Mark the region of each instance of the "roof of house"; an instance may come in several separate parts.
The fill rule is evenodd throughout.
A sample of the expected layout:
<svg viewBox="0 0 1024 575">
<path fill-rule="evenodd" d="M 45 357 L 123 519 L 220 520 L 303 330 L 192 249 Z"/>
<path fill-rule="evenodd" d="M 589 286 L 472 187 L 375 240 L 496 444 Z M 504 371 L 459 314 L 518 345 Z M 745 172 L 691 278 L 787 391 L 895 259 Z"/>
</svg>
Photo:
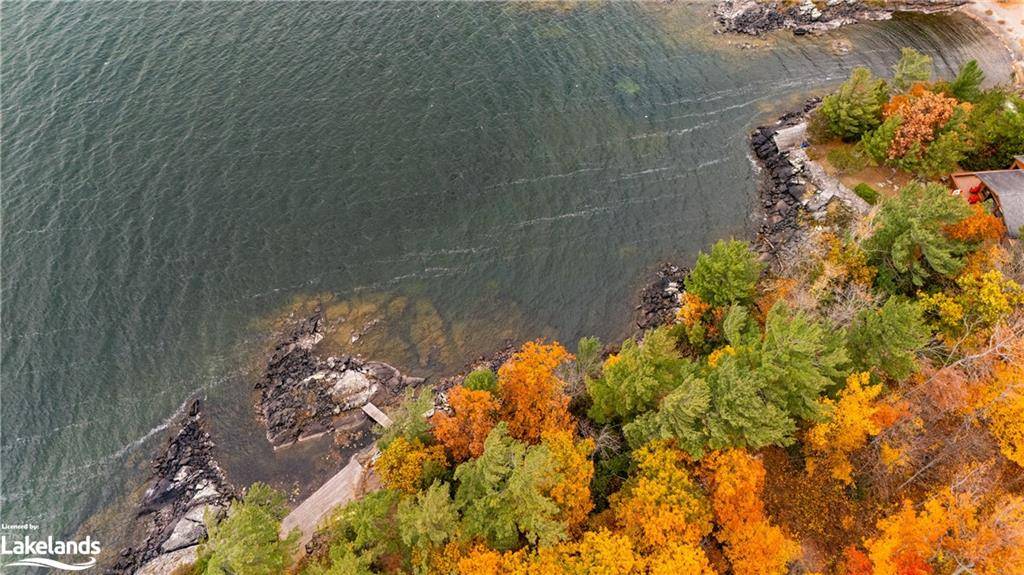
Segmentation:
<svg viewBox="0 0 1024 575">
<path fill-rule="evenodd" d="M 1024 170 L 1017 169 L 985 172 L 979 172 L 975 174 L 996 197 L 1008 232 L 1013 237 L 1018 237 L 1018 233 L 1024 225 Z"/>
</svg>

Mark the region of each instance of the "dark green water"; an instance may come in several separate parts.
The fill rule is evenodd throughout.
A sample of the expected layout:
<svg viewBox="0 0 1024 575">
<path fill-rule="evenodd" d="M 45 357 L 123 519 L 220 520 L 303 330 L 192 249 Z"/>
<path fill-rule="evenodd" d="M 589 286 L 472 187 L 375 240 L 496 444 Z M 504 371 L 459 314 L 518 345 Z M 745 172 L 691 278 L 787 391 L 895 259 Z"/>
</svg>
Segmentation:
<svg viewBox="0 0 1024 575">
<path fill-rule="evenodd" d="M 769 48 L 745 52 L 699 30 L 710 26 L 701 3 L 669 8 L 620 3 L 563 13 L 478 3 L 135 3 L 2 3 L 2 475 L 0 519 L 8 523 L 32 521 L 49 533 L 65 533 L 136 486 L 170 419 L 190 396 L 208 396 L 233 478 L 241 482 L 300 468 L 303 452 L 274 456 L 249 428 L 248 385 L 243 373 L 266 334 L 252 324 L 302 295 L 410 294 L 433 305 L 447 329 L 461 324 L 462 350 L 488 350 L 510 333 L 522 338 L 544 334 L 570 341 L 585 333 L 618 338 L 628 329 L 633 295 L 658 260 L 691 261 L 697 250 L 718 237 L 749 234 L 756 184 L 743 137 L 756 121 L 842 79 L 855 64 L 883 70 L 905 44 L 933 54 L 940 73 L 976 57 L 995 79 L 1004 77 L 1006 56 L 996 43 L 965 18 L 912 18 L 845 29 L 857 50 L 841 57 L 827 49 L 832 38 L 798 39 L 783 35 Z M 398 365 L 415 373 L 442 371 L 450 365 Z"/>
</svg>

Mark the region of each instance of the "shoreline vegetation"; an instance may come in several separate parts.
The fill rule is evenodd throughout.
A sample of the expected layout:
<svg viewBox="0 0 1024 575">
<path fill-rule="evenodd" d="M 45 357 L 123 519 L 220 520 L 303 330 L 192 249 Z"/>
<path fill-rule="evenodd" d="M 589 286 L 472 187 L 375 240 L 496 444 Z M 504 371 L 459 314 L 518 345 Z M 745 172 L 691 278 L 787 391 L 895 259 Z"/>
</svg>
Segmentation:
<svg viewBox="0 0 1024 575">
<path fill-rule="evenodd" d="M 971 168 L 993 154 L 1024 155 L 1024 98 L 1009 87 L 982 89 L 978 67 L 967 65 L 957 78 L 933 81 L 929 58 L 907 50 L 887 79 L 857 71 L 836 92 L 753 132 L 750 143 L 762 171 L 763 224 L 756 243 L 721 240 L 701 254 L 692 270 L 666 265 L 641 295 L 635 336 L 610 346 L 586 337 L 571 351 L 557 342 L 539 340 L 503 350 L 459 374 L 424 385 L 389 366 L 386 374 L 346 360 L 315 358 L 317 315 L 305 319 L 282 339 L 259 386 L 294 391 L 287 399 L 270 393 L 270 407 L 286 403 L 292 419 L 278 417 L 265 401 L 256 407 L 281 445 L 313 431 L 329 431 L 378 392 L 394 425 L 376 431 L 378 452 L 352 492 L 361 498 L 331 512 L 308 545 L 300 549 L 297 533 L 278 533 L 288 509 L 283 495 L 260 483 L 238 491 L 219 471 L 196 404 L 160 459 L 140 520 L 151 522 L 140 548 L 123 550 L 113 573 L 367 575 L 371 573 L 510 574 L 894 574 L 1024 573 L 1024 250 L 987 206 L 951 193 L 941 178 L 958 167 Z M 298 385 L 315 375 L 339 397 Z M 306 426 L 299 398 L 316 395 Z M 863 175 L 886 173 L 889 189 Z"/>
</svg>

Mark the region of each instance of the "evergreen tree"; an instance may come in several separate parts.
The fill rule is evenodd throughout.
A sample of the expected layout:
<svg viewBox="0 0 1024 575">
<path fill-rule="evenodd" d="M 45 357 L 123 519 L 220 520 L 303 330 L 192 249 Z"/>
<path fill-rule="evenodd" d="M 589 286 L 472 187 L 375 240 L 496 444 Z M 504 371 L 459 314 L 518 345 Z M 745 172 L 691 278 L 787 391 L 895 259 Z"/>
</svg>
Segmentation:
<svg viewBox="0 0 1024 575">
<path fill-rule="evenodd" d="M 932 76 L 932 58 L 913 49 L 905 47 L 901 49 L 901 57 L 893 67 L 893 85 L 902 92 L 907 90 L 916 83 L 929 81 Z"/>
<path fill-rule="evenodd" d="M 771 309 L 766 320 L 764 337 L 757 354 L 759 363 L 758 374 L 765 387 L 764 392 L 767 399 L 792 417 L 800 419 L 818 419 L 821 415 L 818 400 L 821 394 L 836 382 L 841 382 L 846 374 L 842 370 L 847 362 L 846 350 L 829 337 L 824 325 L 811 319 L 802 312 L 790 310 L 785 304 L 779 303 Z"/>
<path fill-rule="evenodd" d="M 441 546 L 456 535 L 459 523 L 459 515 L 451 498 L 448 485 L 444 483 L 434 482 L 430 487 L 414 496 L 403 500 L 398 506 L 397 517 L 402 541 L 406 547 L 415 551 L 414 558 L 418 569 L 426 573 L 426 562 L 430 550 Z"/>
<path fill-rule="evenodd" d="M 713 245 L 710 253 L 700 253 L 694 268 L 686 278 L 685 285 L 687 290 L 696 294 L 703 301 L 713 306 L 727 306 L 735 303 L 746 304 L 752 302 L 755 292 L 756 284 L 763 267 L 746 242 L 735 240 L 720 240 Z"/>
<path fill-rule="evenodd" d="M 967 128 L 974 145 L 967 153 L 962 163 L 964 168 L 972 170 L 982 170 L 1005 169 L 1010 166 L 1015 155 L 1024 155 L 1024 98 L 999 87 L 987 91 L 977 100 L 967 120 Z"/>
<path fill-rule="evenodd" d="M 278 534 L 281 520 L 287 513 L 284 496 L 263 483 L 255 483 L 249 489 L 241 502 L 233 502 L 227 516 L 220 521 L 208 521 L 209 529 L 207 541 L 201 545 L 195 572 L 204 575 L 229 575 L 237 573 L 256 575 L 276 575 L 283 572 L 289 566 L 298 536 L 296 531 L 281 541 Z"/>
<path fill-rule="evenodd" d="M 934 278 L 952 278 L 963 268 L 963 256 L 971 249 L 967 243 L 952 239 L 945 234 L 945 228 L 961 221 L 970 215 L 968 204 L 961 199 L 952 195 L 942 185 L 913 183 L 901 189 L 898 195 L 884 200 L 875 221 L 875 232 L 863 244 L 871 265 L 878 269 L 877 284 L 890 293 L 912 293 Z"/>
<path fill-rule="evenodd" d="M 883 106 L 887 100 L 889 91 L 885 81 L 876 77 L 866 68 L 855 68 L 849 79 L 841 85 L 837 91 L 824 98 L 819 112 L 825 119 L 829 129 L 832 134 L 845 140 L 854 140 L 881 125 Z"/>
<path fill-rule="evenodd" d="M 929 330 L 923 318 L 921 308 L 913 302 L 893 296 L 879 309 L 862 311 L 855 319 L 848 336 L 848 348 L 856 369 L 862 371 L 873 370 L 893 380 L 903 380 L 916 370 L 915 355 L 929 340 Z"/>
<path fill-rule="evenodd" d="M 484 453 L 477 459 L 463 463 L 455 470 L 455 479 L 460 483 L 454 501 L 463 514 L 462 532 L 466 537 L 484 539 L 493 549 L 506 550 L 517 548 L 523 538 L 531 544 L 551 544 L 563 538 L 566 533 L 565 527 L 556 520 L 560 510 L 557 504 L 544 494 L 548 488 L 559 480 L 553 469 L 552 459 L 547 447 L 541 445 L 530 447 L 509 437 L 506 424 L 502 423 L 493 429 L 485 443 Z"/>
<path fill-rule="evenodd" d="M 593 402 L 589 415 L 600 424 L 616 419 L 627 421 L 640 414 L 656 407 L 659 400 L 681 382 L 691 365 L 675 348 L 675 340 L 666 326 L 648 332 L 641 345 L 630 338 L 623 342 L 620 352 L 606 361 L 602 377 L 588 381 L 588 390 Z"/>
<path fill-rule="evenodd" d="M 984 80 L 984 73 L 981 69 L 976 60 L 972 59 L 960 68 L 957 76 L 949 86 L 950 93 L 960 101 L 974 102 L 978 100 L 982 94 L 981 85 Z"/>
</svg>

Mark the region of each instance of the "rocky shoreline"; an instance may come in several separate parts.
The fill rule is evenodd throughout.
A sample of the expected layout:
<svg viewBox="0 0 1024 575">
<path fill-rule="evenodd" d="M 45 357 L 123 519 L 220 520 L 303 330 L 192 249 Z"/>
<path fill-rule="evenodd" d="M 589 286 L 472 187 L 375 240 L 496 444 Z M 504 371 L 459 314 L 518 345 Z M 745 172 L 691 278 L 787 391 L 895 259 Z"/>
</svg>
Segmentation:
<svg viewBox="0 0 1024 575">
<path fill-rule="evenodd" d="M 807 156 L 804 147 L 809 116 L 821 103 L 820 97 L 807 100 L 801 110 L 785 113 L 773 124 L 756 128 L 749 137 L 749 144 L 761 176 L 758 192 L 762 208 L 762 220 L 755 246 L 777 271 L 793 258 L 808 235 L 810 222 L 825 222 L 829 219 L 841 219 L 848 215 L 865 214 L 871 209 L 868 204 Z"/>
<path fill-rule="evenodd" d="M 228 481 L 213 455 L 214 444 L 203 423 L 200 403 L 196 399 L 191 404 L 178 432 L 170 438 L 162 452 L 153 462 L 153 474 L 140 504 L 135 520 L 138 532 L 143 534 L 141 543 L 136 546 L 122 549 L 115 563 L 106 573 L 136 573 L 140 575 L 153 575 L 170 573 L 178 566 L 193 562 L 197 555 L 198 544 L 207 534 L 206 519 L 220 516 L 226 512 L 229 503 L 239 493 Z"/>
<path fill-rule="evenodd" d="M 858 22 L 884 20 L 890 19 L 896 12 L 909 12 L 930 14 L 954 10 L 965 4 L 969 0 L 886 0 L 882 3 L 860 0 L 836 0 L 789 2 L 782 0 L 719 0 L 712 10 L 720 31 L 746 34 L 755 36 L 781 29 L 790 29 L 797 35 L 823 32 Z"/>
<path fill-rule="evenodd" d="M 255 406 L 258 417 L 265 426 L 268 441 L 277 449 L 307 439 L 334 432 L 355 434 L 373 424 L 361 408 L 369 402 L 383 405 L 398 397 L 405 388 L 419 385 L 424 379 L 404 376 L 395 368 L 382 362 L 366 361 L 348 356 L 322 358 L 314 353 L 315 346 L 323 339 L 325 318 L 322 308 L 318 307 L 311 316 L 299 322 L 276 346 L 266 366 L 264 376 L 254 385 L 258 395 Z"/>
</svg>

